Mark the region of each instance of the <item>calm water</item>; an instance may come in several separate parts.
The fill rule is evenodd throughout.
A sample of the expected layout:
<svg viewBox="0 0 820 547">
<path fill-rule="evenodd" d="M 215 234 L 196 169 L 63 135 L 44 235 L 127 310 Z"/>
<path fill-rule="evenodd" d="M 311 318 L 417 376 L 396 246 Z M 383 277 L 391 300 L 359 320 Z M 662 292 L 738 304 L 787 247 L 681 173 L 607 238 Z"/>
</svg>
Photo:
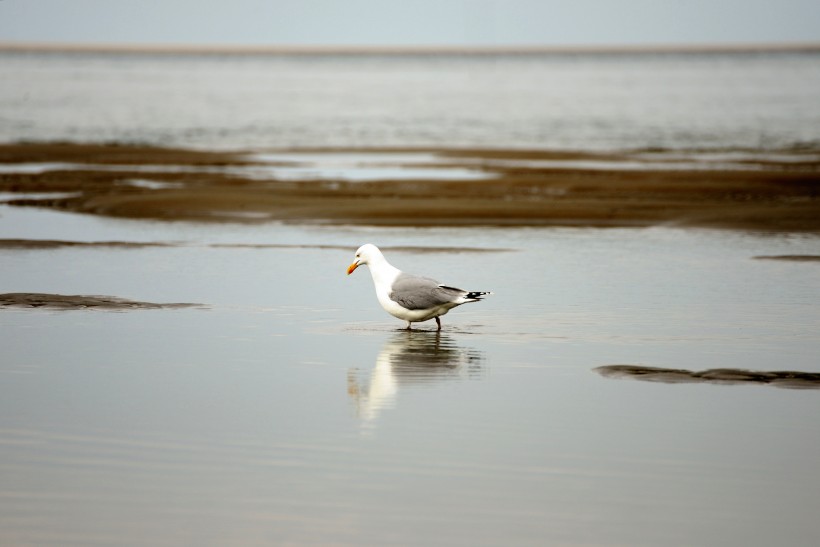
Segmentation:
<svg viewBox="0 0 820 547">
<path fill-rule="evenodd" d="M 402 229 L 148 222 L 106 219 L 0 205 L 0 238 L 175 243 L 167 247 L 79 247 L 45 250 L 0 250 L 0 292 L 100 294 L 154 302 L 196 302 L 205 308 L 119 312 L 0 309 L 0 543 L 14 545 L 647 545 L 814 545 L 820 543 L 820 427 L 820 392 L 755 385 L 664 384 L 602 378 L 594 367 L 623 364 L 702 370 L 715 367 L 820 372 L 820 268 L 817 262 L 757 260 L 758 255 L 820 255 L 819 237 L 674 229 Z M 305 146 L 422 145 L 604 149 L 660 147 L 769 149 L 820 144 L 820 55 L 701 55 L 487 57 L 215 57 L 1 54 L 0 59 L 0 140 L 128 141 L 221 148 Z M 366 242 L 379 243 L 396 266 L 494 296 L 445 315 L 441 335 L 424 326 L 411 334 L 378 307 L 367 269 L 344 275 L 355 248 Z M 368 173 L 328 155 L 279 176 L 320 171 L 357 180 Z"/>
<path fill-rule="evenodd" d="M 674 385 L 607 379 L 591 371 L 602 364 L 631 364 L 699 370 L 716 367 L 820 371 L 820 277 L 816 263 L 753 260 L 756 255 L 820 254 L 818 238 L 672 229 L 378 229 L 136 222 L 0 207 L 0 237 L 177 242 L 168 248 L 82 248 L 0 251 L 2 290 L 111 295 L 157 302 L 199 302 L 207 309 L 115 312 L 0 310 L 0 542 L 7 544 L 103 545 L 256 544 L 647 545 L 810 545 L 819 542 L 820 391 L 780 389 L 767 386 Z M 423 249 L 387 252 L 395 265 L 473 289 L 496 291 L 492 298 L 448 313 L 440 336 L 428 329 L 409 333 L 378 307 L 367 270 L 344 275 L 354 249 L 365 241 Z M 425 251 L 441 245 L 510 251 L 445 253 Z M 264 243 L 304 246 L 292 249 L 211 245 Z"/>
<path fill-rule="evenodd" d="M 778 148 L 820 144 L 820 54 L 771 53 L 767 54 L 546 55 L 469 57 L 449 56 L 204 56 L 88 54 L 4 54 L 0 54 L 0 141 L 32 140 L 129 141 L 224 148 L 306 146 L 460 146 L 598 149 L 655 148 Z"/>
</svg>

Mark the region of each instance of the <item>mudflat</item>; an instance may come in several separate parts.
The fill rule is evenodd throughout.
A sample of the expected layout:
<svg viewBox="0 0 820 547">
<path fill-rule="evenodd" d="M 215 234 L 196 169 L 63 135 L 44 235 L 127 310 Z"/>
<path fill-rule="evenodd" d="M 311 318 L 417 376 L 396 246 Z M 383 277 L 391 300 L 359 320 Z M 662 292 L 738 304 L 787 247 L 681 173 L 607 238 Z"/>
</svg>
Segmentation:
<svg viewBox="0 0 820 547">
<path fill-rule="evenodd" d="M 303 175 L 297 179 L 264 172 L 273 164 L 261 162 L 256 151 L 223 151 L 189 150 L 146 146 L 57 143 L 22 143 L 0 145 L 0 192 L 5 193 L 5 203 L 16 206 L 48 207 L 81 213 L 131 218 L 237 222 L 280 221 L 295 223 L 437 226 L 441 225 L 532 226 L 541 225 L 610 227 L 672 225 L 775 231 L 820 232 L 820 150 L 786 150 L 763 154 L 756 151 L 734 150 L 680 152 L 651 150 L 610 153 L 554 151 L 438 149 L 297 150 L 287 153 L 395 155 L 424 153 L 433 158 L 430 167 L 469 168 L 487 176 L 469 180 L 429 177 L 370 180 L 347 180 L 343 176 Z M 274 166 L 288 168 L 288 160 Z"/>
<path fill-rule="evenodd" d="M 6 293 L 0 295 L 0 308 L 42 308 L 62 310 L 83 309 L 118 310 L 145 309 L 171 309 L 193 307 L 202 307 L 198 304 L 184 303 L 156 303 L 136 301 L 111 296 L 85 295 L 66 295 L 42 293 Z"/>
<path fill-rule="evenodd" d="M 704 383 L 727 384 L 766 384 L 778 387 L 793 389 L 820 389 L 820 373 L 784 370 L 772 371 L 757 371 L 731 368 L 711 369 L 699 371 L 653 367 L 638 365 L 610 365 L 596 368 L 593 370 L 605 377 L 669 383 Z"/>
</svg>

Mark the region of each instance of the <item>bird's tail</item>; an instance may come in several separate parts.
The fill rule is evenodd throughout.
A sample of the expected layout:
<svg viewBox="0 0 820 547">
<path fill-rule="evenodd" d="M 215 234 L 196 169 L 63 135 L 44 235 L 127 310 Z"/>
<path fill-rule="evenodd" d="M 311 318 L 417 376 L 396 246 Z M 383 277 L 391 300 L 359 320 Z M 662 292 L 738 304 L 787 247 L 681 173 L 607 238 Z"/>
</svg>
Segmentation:
<svg viewBox="0 0 820 547">
<path fill-rule="evenodd" d="M 463 297 L 469 301 L 477 301 L 482 300 L 484 296 L 493 294 L 492 292 L 488 292 L 470 291 Z"/>
</svg>

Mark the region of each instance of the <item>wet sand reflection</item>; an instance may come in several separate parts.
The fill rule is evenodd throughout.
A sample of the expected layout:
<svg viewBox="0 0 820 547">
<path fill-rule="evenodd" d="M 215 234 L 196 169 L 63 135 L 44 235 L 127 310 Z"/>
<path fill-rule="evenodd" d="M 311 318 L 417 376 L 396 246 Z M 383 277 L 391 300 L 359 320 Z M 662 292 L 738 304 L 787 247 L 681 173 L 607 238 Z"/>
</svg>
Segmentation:
<svg viewBox="0 0 820 547">
<path fill-rule="evenodd" d="M 365 424 L 372 423 L 382 410 L 393 406 L 400 386 L 417 386 L 445 380 L 455 380 L 480 377 L 483 367 L 483 355 L 475 349 L 460 347 L 452 338 L 437 331 L 403 331 L 388 338 L 376 359 L 375 364 L 367 379 L 365 371 L 357 368 L 348 370 L 347 391 L 356 406 L 358 415 Z"/>
</svg>

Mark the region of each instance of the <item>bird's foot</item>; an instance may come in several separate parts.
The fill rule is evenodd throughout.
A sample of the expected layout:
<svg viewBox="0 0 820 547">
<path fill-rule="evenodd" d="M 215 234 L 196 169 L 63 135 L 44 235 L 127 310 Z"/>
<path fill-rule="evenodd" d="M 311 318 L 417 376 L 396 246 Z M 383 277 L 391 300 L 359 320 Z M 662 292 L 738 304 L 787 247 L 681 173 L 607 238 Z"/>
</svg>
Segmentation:
<svg viewBox="0 0 820 547">
<path fill-rule="evenodd" d="M 437 330 L 441 331 L 442 327 L 439 317 L 435 317 L 435 320 L 437 324 Z"/>
</svg>

